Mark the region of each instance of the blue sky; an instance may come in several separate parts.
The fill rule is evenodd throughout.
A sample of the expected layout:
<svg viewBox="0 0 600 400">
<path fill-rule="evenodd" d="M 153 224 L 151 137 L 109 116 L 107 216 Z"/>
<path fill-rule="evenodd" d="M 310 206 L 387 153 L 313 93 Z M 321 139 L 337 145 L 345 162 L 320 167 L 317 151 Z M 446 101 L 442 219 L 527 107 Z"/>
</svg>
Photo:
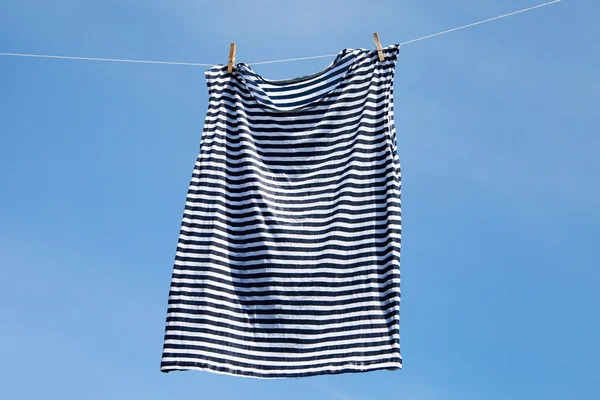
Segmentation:
<svg viewBox="0 0 600 400">
<path fill-rule="evenodd" d="M 307 399 L 547 399 L 600 397 L 598 282 L 600 208 L 600 51 L 600 4 L 594 0 L 565 0 L 549 7 L 402 47 L 395 77 L 396 122 L 402 174 L 403 213 L 401 335 L 403 370 L 283 380 L 256 380 L 195 371 L 159 373 L 169 283 L 186 192 L 196 157 L 207 103 L 204 67 L 189 67 L 0 57 L 0 316 L 3 322 L 0 331 L 0 397 L 10 399 Z M 383 44 L 396 43 L 537 4 L 535 0 L 306 1 L 160 1 L 106 0 L 101 2 L 20 0 L 0 2 L 0 51 L 99 57 L 225 63 L 230 40 L 238 43 L 238 61 L 248 62 L 337 53 L 343 48 L 373 48 L 371 33 L 378 30 Z M 259 73 L 271 79 L 296 77 L 323 69 L 330 58 L 253 67 Z"/>
</svg>

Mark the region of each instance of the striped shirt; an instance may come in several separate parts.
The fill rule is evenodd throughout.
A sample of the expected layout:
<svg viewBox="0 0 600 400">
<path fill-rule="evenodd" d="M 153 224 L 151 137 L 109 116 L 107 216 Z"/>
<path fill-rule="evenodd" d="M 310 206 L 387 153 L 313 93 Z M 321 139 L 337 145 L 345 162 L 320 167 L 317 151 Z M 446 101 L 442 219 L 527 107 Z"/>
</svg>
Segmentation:
<svg viewBox="0 0 600 400">
<path fill-rule="evenodd" d="M 377 51 L 362 49 L 343 49 L 326 69 L 306 77 L 276 81 L 263 78 L 244 63 L 237 64 L 231 75 L 225 66 L 215 66 L 205 72 L 209 92 L 209 103 L 199 151 L 187 195 L 170 287 L 161 371 L 200 370 L 263 378 L 280 378 L 401 368 L 399 337 L 401 216 L 400 209 L 400 171 L 393 114 L 393 80 L 399 45 L 384 47 L 385 61 L 379 61 Z"/>
</svg>

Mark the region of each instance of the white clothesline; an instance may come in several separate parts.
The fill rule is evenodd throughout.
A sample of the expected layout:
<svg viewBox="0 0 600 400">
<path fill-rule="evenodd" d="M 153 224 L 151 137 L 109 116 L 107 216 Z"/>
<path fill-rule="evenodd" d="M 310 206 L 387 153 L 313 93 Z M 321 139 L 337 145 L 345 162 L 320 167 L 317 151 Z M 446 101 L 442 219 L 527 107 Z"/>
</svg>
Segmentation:
<svg viewBox="0 0 600 400">
<path fill-rule="evenodd" d="M 24 57 L 43 58 L 61 59 L 114 62 L 133 63 L 158 64 L 195 66 L 206 66 L 210 67 L 218 64 L 163 61 L 137 60 L 106 58 L 67 56 L 18 53 L 10 53 L 0 52 L 0 56 Z M 399 43 L 400 46 L 443 35 L 460 30 L 511 16 L 547 6 L 560 2 L 562 0 L 556 0 L 546 3 L 530 7 L 506 14 L 487 19 L 458 27 L 422 37 Z M 321 58 L 334 57 L 338 54 L 322 55 L 287 59 L 249 63 L 247 65 L 253 65 L 277 63 L 312 59 Z"/>
</svg>

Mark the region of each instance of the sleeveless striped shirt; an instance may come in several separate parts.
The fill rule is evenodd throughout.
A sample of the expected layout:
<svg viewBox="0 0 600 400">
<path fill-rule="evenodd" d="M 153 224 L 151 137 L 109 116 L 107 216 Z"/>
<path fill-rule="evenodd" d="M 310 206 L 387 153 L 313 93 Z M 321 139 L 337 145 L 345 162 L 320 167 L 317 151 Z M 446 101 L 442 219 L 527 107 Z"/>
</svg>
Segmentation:
<svg viewBox="0 0 600 400">
<path fill-rule="evenodd" d="M 385 62 L 379 61 L 376 50 L 344 49 L 327 68 L 311 76 L 279 81 L 264 79 L 244 63 L 237 64 L 231 75 L 223 65 L 210 68 L 205 73 L 209 90 L 209 104 L 197 159 L 187 195 L 170 287 L 161 371 L 200 370 L 263 378 L 278 378 L 402 368 L 399 339 L 401 213 L 400 208 L 400 171 L 393 115 L 393 80 L 399 45 L 384 47 Z"/>
</svg>

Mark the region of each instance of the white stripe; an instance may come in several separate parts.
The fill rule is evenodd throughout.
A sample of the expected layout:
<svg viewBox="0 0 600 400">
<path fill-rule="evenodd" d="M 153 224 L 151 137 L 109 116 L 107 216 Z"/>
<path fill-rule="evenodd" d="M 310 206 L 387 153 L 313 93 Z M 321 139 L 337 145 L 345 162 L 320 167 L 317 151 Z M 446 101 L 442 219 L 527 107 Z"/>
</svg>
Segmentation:
<svg viewBox="0 0 600 400">
<path fill-rule="evenodd" d="M 232 251 L 227 248 L 221 248 L 214 245 L 217 241 L 216 238 L 210 245 L 206 246 L 196 247 L 196 249 L 203 249 L 209 251 L 218 251 L 224 254 L 228 257 L 244 256 L 251 257 L 263 255 L 269 255 L 269 262 L 276 260 L 278 256 L 293 255 L 301 257 L 307 255 L 306 250 L 294 251 L 280 251 L 275 249 L 257 250 L 238 252 Z M 319 251 L 311 251 L 310 255 L 315 257 L 324 256 L 332 256 L 336 255 L 343 256 L 353 256 L 363 254 L 369 250 L 357 249 L 350 250 L 344 249 L 340 250 L 332 249 L 326 249 Z M 394 243 L 380 244 L 371 248 L 371 251 L 376 251 L 380 252 L 393 247 Z M 176 253 L 178 255 L 183 255 L 187 254 L 185 250 L 194 245 L 190 245 L 186 248 L 180 244 Z M 193 257 L 198 255 L 194 252 L 189 252 L 188 256 Z M 352 243 L 348 243 L 350 248 Z M 304 263 L 304 258 L 300 263 Z M 324 258 L 320 258 L 319 261 L 323 259 Z"/>
<path fill-rule="evenodd" d="M 271 300 L 275 299 L 279 301 L 293 301 L 298 302 L 305 301 L 309 302 L 314 301 L 335 304 L 336 302 L 355 299 L 359 296 L 369 295 L 379 297 L 384 297 L 389 294 L 395 293 L 399 293 L 398 283 L 396 283 L 396 287 L 392 287 L 384 292 L 379 292 L 377 289 L 367 293 L 331 296 L 323 296 L 293 295 L 259 295 L 243 296 L 219 291 L 208 288 L 203 288 L 201 293 L 197 289 L 191 289 L 184 287 L 171 288 L 180 293 L 186 293 L 191 296 L 197 294 L 197 299 L 204 299 L 202 293 L 206 293 L 232 299 L 235 301 L 248 301 Z M 323 329 L 322 325 L 319 329 Z"/>
<path fill-rule="evenodd" d="M 300 344 L 285 342 L 276 343 L 270 342 L 256 342 L 256 347 L 273 348 L 285 348 L 305 350 L 315 348 L 331 346 L 348 345 L 360 344 L 366 341 L 379 341 L 388 340 L 388 337 L 372 338 L 346 339 L 342 341 L 330 341 L 321 343 L 307 344 Z M 184 340 L 168 339 L 164 341 L 166 344 L 185 345 L 196 345 L 205 343 L 204 338 L 208 341 L 214 340 L 217 341 L 227 341 L 225 342 L 241 345 L 248 345 L 247 340 L 240 340 L 227 336 L 208 334 L 210 333 L 200 333 L 177 331 L 171 331 L 169 335 L 188 337 L 190 338 L 197 337 L 201 340 Z M 400 339 L 398 334 L 389 335 L 389 339 Z M 314 353 L 308 351 L 299 354 L 306 355 L 310 355 Z"/>
<path fill-rule="evenodd" d="M 353 184 L 368 184 L 384 182 L 391 177 L 395 177 L 393 169 L 391 169 L 385 176 L 376 178 L 368 179 L 372 174 L 368 172 L 350 170 L 336 177 L 318 179 L 321 185 L 329 182 L 334 182 L 343 178 L 345 184 L 355 183 Z M 196 189 L 204 187 L 210 189 L 213 184 L 224 183 L 223 179 L 215 179 L 211 177 L 204 177 L 201 179 L 194 176 L 191 180 L 191 185 L 192 189 Z M 254 184 L 266 190 L 273 189 L 266 184 L 261 181 L 263 180 L 269 184 L 270 181 L 262 179 L 259 175 L 254 175 L 257 179 Z M 241 184 L 228 184 L 227 186 L 231 192 L 236 192 L 240 189 L 248 188 L 248 184 L 243 183 Z M 306 193 L 307 188 L 293 188 L 295 189 L 286 188 L 284 193 L 288 194 L 295 193 L 299 194 Z M 339 185 L 329 185 L 327 186 L 319 186 L 317 190 L 340 190 Z M 232 178 L 227 174 L 220 171 L 211 171 L 211 175 L 223 178 Z M 353 178 L 344 178 L 351 174 L 361 177 L 361 179 Z M 275 188 L 281 190 L 281 187 Z"/>
<path fill-rule="evenodd" d="M 356 317 L 369 315 L 375 317 L 382 317 L 386 314 L 400 311 L 398 306 L 391 307 L 384 312 L 380 310 L 359 311 L 332 315 L 312 315 L 313 309 L 308 310 L 296 309 L 287 314 L 283 312 L 276 314 L 262 314 L 252 310 L 240 313 L 224 309 L 215 304 L 201 307 L 203 311 L 210 311 L 238 318 L 242 318 L 279 319 L 307 319 L 307 317 L 316 321 L 322 321 L 332 319 L 339 319 Z M 197 316 L 198 307 L 193 305 L 181 304 L 176 306 L 181 315 L 193 316 Z M 194 312 L 186 313 L 181 311 L 186 309 Z M 302 314 L 303 311 L 308 314 Z M 176 307 L 172 305 L 170 308 Z"/>
<path fill-rule="evenodd" d="M 350 306 L 345 304 L 341 305 L 328 305 L 324 306 L 306 305 L 301 307 L 297 306 L 275 305 L 252 305 L 249 309 L 241 308 L 236 304 L 229 301 L 223 301 L 207 297 L 192 296 L 183 294 L 177 295 L 170 295 L 169 300 L 184 302 L 187 301 L 202 301 L 216 305 L 224 306 L 232 308 L 236 308 L 240 311 L 250 311 L 259 315 L 263 315 L 260 311 L 266 311 L 279 310 L 283 313 L 288 312 L 295 312 L 305 310 L 309 312 L 318 311 L 342 311 L 348 309 Z M 379 307 L 383 308 L 391 303 L 399 300 L 391 298 L 384 301 L 356 301 L 350 307 Z M 175 305 L 170 305 L 170 307 L 182 307 L 187 304 L 178 303 Z M 335 313 L 333 317 L 342 316 L 346 313 Z"/>
<path fill-rule="evenodd" d="M 193 233 L 195 232 L 202 233 L 218 228 L 220 233 L 237 239 L 248 238 L 253 238 L 261 234 L 244 235 L 245 231 L 261 228 L 265 230 L 269 231 L 270 237 L 276 238 L 299 239 L 312 239 L 323 238 L 335 235 L 348 237 L 354 235 L 362 235 L 367 230 L 375 228 L 382 225 L 388 225 L 399 228 L 400 224 L 401 216 L 393 220 L 385 219 L 363 222 L 355 222 L 349 223 L 341 221 L 332 226 L 325 226 L 321 228 L 313 227 L 307 227 L 297 226 L 291 233 L 274 233 L 272 229 L 277 229 L 277 227 L 269 226 L 263 221 L 255 221 L 235 228 L 235 233 L 231 233 L 226 231 L 232 227 L 216 219 L 208 221 L 204 221 L 192 219 L 184 215 L 183 220 L 184 223 L 193 223 L 197 226 L 205 226 L 205 228 L 183 226 L 181 231 Z M 349 233 L 340 230 L 343 228 L 349 228 L 356 229 L 363 228 L 365 229 Z M 285 227 L 281 227 L 278 229 L 285 229 Z"/>
<path fill-rule="evenodd" d="M 211 260 L 218 261 L 228 264 L 233 271 L 248 272 L 251 268 L 253 273 L 259 273 L 255 271 L 272 272 L 279 269 L 275 268 L 260 268 L 252 269 L 253 266 L 258 266 L 265 265 L 264 260 L 238 261 L 212 254 L 206 254 L 203 258 L 207 258 Z M 335 273 L 339 273 L 341 269 L 322 268 L 317 266 L 324 263 L 335 264 L 342 266 L 348 265 L 348 261 L 344 261 L 337 259 L 323 258 L 318 260 L 302 260 L 302 265 L 311 266 L 311 268 L 304 269 L 294 268 L 293 271 L 299 274 L 305 274 L 322 272 L 325 273 L 330 272 Z M 372 261 L 375 265 L 382 257 L 370 256 L 353 257 L 351 262 L 356 263 L 367 262 Z M 182 261 L 178 260 L 175 264 L 179 267 L 184 266 L 201 266 L 205 264 L 194 261 Z M 394 250 L 390 253 L 399 258 L 399 252 Z M 216 268 L 221 267 L 217 264 L 211 264 L 211 268 Z M 237 264 L 245 267 L 241 269 L 236 268 Z M 177 255 L 186 257 L 190 254 L 178 254 Z M 287 259 L 282 262 L 290 264 Z M 290 270 L 281 270 L 284 272 L 290 272 Z M 344 267 L 343 272 L 347 271 Z"/>
<path fill-rule="evenodd" d="M 331 362 L 347 362 L 352 363 L 376 361 L 383 356 L 378 355 L 373 356 L 357 356 L 338 358 L 325 358 L 316 360 L 296 361 L 272 361 L 260 360 L 259 363 L 263 365 L 287 367 L 292 366 L 308 366 L 316 364 L 316 365 Z M 199 356 L 198 359 L 202 359 L 202 357 L 214 357 L 242 363 L 249 363 L 247 358 L 230 356 L 208 351 L 192 350 L 188 350 L 188 354 L 193 354 Z M 192 361 L 194 358 L 184 357 L 178 358 L 167 357 L 163 360 L 167 362 L 180 360 L 181 361 Z M 174 349 L 168 349 L 171 353 Z M 236 367 L 236 369 L 241 367 Z"/>
<path fill-rule="evenodd" d="M 190 190 L 203 190 L 214 191 L 220 194 L 230 194 L 233 192 L 238 196 L 250 194 L 255 194 L 259 197 L 269 196 L 269 199 L 277 199 L 284 201 L 291 198 L 295 198 L 299 201 L 306 201 L 314 199 L 319 199 L 323 194 L 313 195 L 307 192 L 306 188 L 290 189 L 281 194 L 277 194 L 264 193 L 267 191 L 275 191 L 272 189 L 279 189 L 268 186 L 272 181 L 264 179 L 264 183 L 258 179 L 252 183 L 256 186 L 258 186 L 258 190 L 246 183 L 238 184 L 228 184 L 227 188 L 231 190 L 224 191 L 221 187 L 215 187 L 224 180 L 218 178 L 227 178 L 228 174 L 218 171 L 211 171 L 211 175 L 215 176 L 216 178 L 206 176 L 201 179 L 197 177 L 193 177 L 190 186 Z M 387 174 L 381 177 L 368 179 L 371 177 L 360 171 L 350 171 L 342 175 L 345 176 L 352 174 L 358 176 L 358 178 L 353 177 L 344 179 L 344 183 L 349 187 L 341 188 L 335 185 L 321 186 L 315 190 L 326 192 L 328 191 L 334 196 L 350 190 L 358 194 L 364 193 L 365 188 L 356 188 L 349 186 L 350 184 L 363 185 L 368 185 L 374 191 L 379 191 L 386 188 L 397 198 L 400 192 L 399 181 L 395 180 L 395 173 L 393 169 L 390 169 Z M 293 197 L 285 195 L 294 193 Z M 362 176 L 368 177 L 363 179 Z"/>
<path fill-rule="evenodd" d="M 262 351 L 255 351 L 247 349 L 240 349 L 233 347 L 220 345 L 213 343 L 204 343 L 205 346 L 215 350 L 220 350 L 234 352 L 239 355 L 233 358 L 241 360 L 246 363 L 251 363 L 257 357 L 303 358 L 325 356 L 317 360 L 295 361 L 274 361 L 260 360 L 265 365 L 300 365 L 321 364 L 330 359 L 334 362 L 336 360 L 343 361 L 346 357 L 341 358 L 327 357 L 351 352 L 372 352 L 384 350 L 396 351 L 400 348 L 397 344 L 389 345 L 391 344 L 369 347 L 370 346 L 344 349 L 335 349 L 313 352 L 308 354 L 300 353 L 274 353 Z M 211 352 L 195 349 L 180 349 L 167 346 L 167 352 L 174 354 L 182 354 L 189 355 L 186 358 L 191 354 L 198 355 L 213 355 L 213 357 L 218 357 L 223 358 L 223 356 L 218 356 L 219 352 Z M 233 357 L 228 354 L 227 358 Z M 367 341 L 362 342 L 367 344 Z"/>
<path fill-rule="evenodd" d="M 366 196 L 359 198 L 355 196 L 340 196 L 337 200 L 309 202 L 297 205 L 274 202 L 263 198 L 259 201 L 254 200 L 234 201 L 226 200 L 221 196 L 206 196 L 190 194 L 188 198 L 194 201 L 186 201 L 186 206 L 199 207 L 212 207 L 216 205 L 215 200 L 227 201 L 227 209 L 234 214 L 240 214 L 245 213 L 251 210 L 262 209 L 273 211 L 273 209 L 278 210 L 288 215 L 294 215 L 299 216 L 307 214 L 315 214 L 315 207 L 327 208 L 331 209 L 339 203 L 346 202 L 352 203 L 363 202 L 369 200 L 374 203 L 362 207 L 367 207 L 374 208 L 376 202 L 380 208 L 382 204 L 387 203 L 391 205 L 400 201 L 396 199 L 393 203 L 389 198 L 389 194 L 374 196 Z M 340 203 L 339 208 L 346 207 L 353 211 L 362 210 L 356 206 L 351 204 L 344 206 Z"/>
<path fill-rule="evenodd" d="M 319 157 L 317 156 L 301 156 L 299 160 L 310 158 L 311 162 L 310 169 L 316 169 L 316 171 L 310 171 L 306 167 L 302 168 L 294 167 L 297 176 L 294 176 L 293 181 L 298 181 L 304 183 L 311 179 L 317 179 L 319 175 L 329 174 L 344 170 L 344 162 L 347 169 L 349 166 L 356 167 L 378 166 L 380 168 L 371 172 L 373 174 L 392 168 L 389 164 L 391 158 L 387 149 L 377 152 L 370 151 L 358 152 L 355 150 L 362 149 L 366 149 L 368 145 L 361 145 L 357 144 L 354 148 L 339 150 L 331 150 L 333 154 L 341 155 L 338 159 L 330 156 Z M 199 166 L 206 168 L 215 166 L 223 168 L 229 173 L 246 171 L 255 172 L 260 172 L 260 175 L 276 178 L 281 177 L 281 173 L 271 172 L 265 165 L 264 161 L 269 161 L 270 157 L 261 155 L 254 149 L 247 148 L 241 151 L 231 151 L 223 147 L 214 147 L 214 150 L 224 151 L 227 155 L 225 157 L 219 154 L 211 154 L 212 147 L 208 149 L 205 149 L 206 153 L 202 154 L 197 162 Z M 223 162 L 231 156 L 239 156 L 237 155 L 254 156 L 255 158 L 248 158 L 247 160 L 239 161 L 232 159 L 228 160 L 228 166 Z M 371 161 L 356 160 L 351 158 L 359 156 Z M 294 157 L 289 157 L 288 162 L 294 160 Z M 245 177 L 239 177 L 231 176 L 232 178 L 241 179 Z M 377 158 L 385 155 L 386 157 L 379 160 Z M 320 163 L 315 163 L 319 159 L 324 161 Z M 381 142 L 376 145 L 380 146 L 386 142 Z M 279 157 L 284 160 L 288 157 Z M 253 170 L 252 166 L 259 167 Z M 247 162 L 250 166 L 242 164 Z M 307 148 L 306 152 L 312 151 Z M 241 166 L 233 166 L 232 165 L 238 164 Z"/>
<path fill-rule="evenodd" d="M 321 277 L 315 278 L 302 278 L 302 282 L 311 282 L 323 284 L 332 283 L 351 283 L 359 280 L 374 279 L 382 279 L 386 278 L 390 275 L 398 274 L 398 271 L 391 269 L 387 272 L 383 274 L 374 268 L 370 268 L 362 274 L 353 276 L 349 278 L 325 278 Z M 210 277 L 218 279 L 227 279 L 233 282 L 237 282 L 252 283 L 256 284 L 273 282 L 273 277 L 263 278 L 251 278 L 244 276 L 244 278 L 234 278 L 233 276 L 226 274 L 221 274 L 211 271 L 204 271 L 200 272 L 191 270 L 180 269 L 176 272 L 181 275 L 187 275 L 198 276 L 198 279 Z M 285 283 L 288 282 L 298 282 L 299 277 L 277 277 L 277 282 Z M 182 278 L 172 277 L 173 282 L 185 282 L 193 279 L 187 278 Z M 222 268 L 226 271 L 231 273 L 230 269 Z M 390 262 L 385 264 L 391 264 Z"/>
<path fill-rule="evenodd" d="M 314 111 L 334 111 L 338 108 L 350 108 L 360 106 L 367 103 L 378 104 L 385 99 L 384 93 L 373 93 L 363 94 L 359 93 L 349 93 L 340 95 L 334 108 L 329 109 L 327 105 L 316 106 L 310 109 Z M 260 113 L 265 112 L 262 107 L 251 104 L 252 99 L 246 99 L 238 93 L 234 95 L 225 92 L 223 93 L 213 93 L 208 102 L 208 111 L 215 111 L 220 109 L 224 106 L 234 107 L 238 108 L 243 105 L 249 111 Z M 239 117 L 247 118 L 246 112 L 240 112 Z"/>
<path fill-rule="evenodd" d="M 272 239 L 276 238 L 283 239 L 288 239 L 293 242 L 309 239 L 309 240 L 326 239 L 333 236 L 339 236 L 347 238 L 366 235 L 367 234 L 378 235 L 389 231 L 388 227 L 388 221 L 383 220 L 371 221 L 364 223 L 348 224 L 350 223 L 338 223 L 333 227 L 326 228 L 334 228 L 325 233 L 318 233 L 321 231 L 314 229 L 307 230 L 306 234 L 302 234 L 302 231 L 296 231 L 292 233 L 276 233 L 271 230 L 268 237 Z M 216 232 L 237 240 L 250 240 L 264 237 L 263 233 L 243 234 L 244 231 L 259 228 L 268 231 L 269 227 L 263 223 L 257 223 L 250 225 L 246 225 L 238 230 L 236 230 L 236 234 L 231 234 L 226 231 L 232 227 L 217 220 L 196 224 L 206 226 L 206 228 L 200 228 L 183 226 L 181 229 L 180 238 L 199 237 L 195 234 L 211 234 Z M 338 229 L 345 227 L 356 229 L 352 232 L 346 232 Z M 381 225 L 386 226 L 384 229 L 374 229 Z M 367 228 L 359 231 L 358 228 Z M 397 237 L 400 238 L 400 233 Z"/>
<path fill-rule="evenodd" d="M 242 133 L 253 144 L 257 144 L 258 149 L 262 149 L 261 145 L 276 144 L 296 145 L 314 142 L 319 149 L 329 141 L 338 141 L 337 146 L 347 145 L 347 140 L 352 139 L 367 132 L 375 132 L 382 129 L 382 125 L 377 128 L 363 127 L 361 132 L 352 128 L 351 124 L 358 125 L 362 122 L 367 122 L 371 124 L 384 122 L 386 118 L 382 115 L 384 110 L 376 111 L 364 110 L 363 113 L 369 116 L 364 118 L 352 116 L 341 120 L 342 114 L 330 114 L 337 119 L 323 121 L 321 125 L 312 123 L 293 125 L 279 124 L 274 121 L 267 124 L 250 122 L 236 126 L 229 125 L 234 124 L 239 120 L 224 117 L 220 115 L 212 117 L 205 125 L 208 133 L 222 132 L 226 134 L 229 139 L 237 139 Z M 271 139 L 274 135 L 266 137 L 255 136 L 255 132 L 264 129 L 275 129 L 282 129 L 278 139 Z M 241 145 L 227 141 L 232 147 Z M 225 143 L 222 137 L 217 136 L 221 143 Z M 205 140 L 205 143 L 211 143 L 213 140 Z M 326 124 L 329 128 L 321 128 Z M 315 135 L 321 135 L 317 140 Z M 373 138 L 372 134 L 366 138 Z M 291 132 L 285 132 L 286 128 Z M 290 133 L 286 137 L 285 133 Z"/>
<path fill-rule="evenodd" d="M 355 143 L 350 147 L 346 149 L 342 149 L 340 144 L 328 147 L 324 145 L 324 149 L 328 151 L 328 154 L 309 156 L 294 156 L 290 155 L 282 156 L 275 156 L 259 155 L 259 151 L 265 153 L 277 151 L 273 149 L 266 150 L 258 149 L 250 142 L 246 143 L 246 146 L 241 150 L 232 151 L 223 147 L 218 147 L 218 149 L 226 151 L 228 156 L 245 155 L 252 155 L 265 162 L 306 162 L 307 158 L 310 158 L 311 168 L 313 168 L 316 161 L 321 161 L 325 162 L 331 159 L 337 158 L 333 163 L 338 163 L 349 160 L 358 149 L 364 150 L 367 154 L 371 153 L 374 156 L 386 155 L 387 151 L 380 151 L 376 153 L 372 153 L 374 145 L 373 137 L 365 136 L 363 138 L 372 142 L 371 144 Z M 365 132 L 370 131 L 374 133 L 376 129 L 372 129 L 367 127 L 363 127 Z M 374 139 L 382 138 L 387 138 L 386 134 Z M 304 149 L 296 149 L 299 151 L 305 151 Z M 201 157 L 207 157 L 203 153 Z M 379 145 L 386 142 L 383 140 Z M 296 170 L 296 168 L 290 167 L 289 168 Z M 298 168 L 301 170 L 306 168 Z M 305 150 L 310 151 L 311 149 Z"/>
<path fill-rule="evenodd" d="M 315 218 L 303 217 L 300 222 L 292 216 L 287 218 L 282 215 L 275 215 L 271 216 L 257 215 L 242 218 L 234 217 L 228 217 L 224 214 L 220 214 L 219 211 L 226 212 L 230 211 L 228 208 L 219 204 L 215 204 L 209 211 L 190 210 L 186 210 L 185 215 L 188 217 L 213 217 L 218 214 L 232 222 L 240 223 L 245 222 L 250 222 L 259 219 L 263 221 L 270 221 L 273 223 L 305 224 L 320 223 L 320 224 L 329 223 L 333 220 L 339 218 L 357 219 L 358 218 L 368 218 L 387 217 L 388 220 L 399 219 L 399 216 L 387 215 L 390 210 L 389 206 L 386 210 L 372 212 L 372 206 L 370 208 L 358 209 L 339 206 L 339 211 L 343 209 L 347 209 L 355 211 L 371 211 L 358 214 L 354 214 L 339 212 L 333 214 L 329 217 L 322 218 L 314 217 Z M 235 214 L 235 212 L 230 213 Z"/>
<path fill-rule="evenodd" d="M 238 208 L 232 208 L 237 203 L 228 201 L 226 205 L 216 203 L 200 201 L 186 201 L 186 206 L 197 207 L 202 207 L 210 213 L 214 213 L 218 210 L 232 214 L 232 215 L 249 213 L 249 211 L 262 210 L 271 212 L 274 218 L 289 219 L 293 220 L 299 217 L 314 215 L 317 212 L 328 212 L 314 209 L 320 204 L 323 205 L 327 204 L 333 206 L 328 209 L 335 209 L 338 216 L 342 216 L 341 211 L 354 212 L 354 218 L 359 218 L 362 212 L 370 211 L 373 212 L 376 207 L 379 209 L 386 205 L 388 212 L 391 207 L 397 206 L 398 201 L 393 202 L 388 199 L 384 202 L 386 196 L 375 196 L 380 200 L 375 203 L 376 198 L 369 198 L 375 202 L 370 204 L 360 206 L 352 204 L 336 204 L 340 201 L 321 202 L 303 205 L 300 210 L 291 210 L 288 205 L 264 201 L 249 203 L 245 201 L 246 207 Z M 312 220 L 303 218 L 303 222 L 308 222 Z M 361 201 L 354 198 L 351 202 L 357 202 Z M 196 214 L 196 211 L 189 211 Z"/>
<path fill-rule="evenodd" d="M 217 101 L 209 101 L 206 119 L 211 125 L 220 119 L 224 122 L 233 122 L 241 120 L 251 128 L 254 120 L 267 120 L 271 121 L 264 127 L 272 127 L 271 123 L 276 126 L 279 122 L 292 121 L 298 123 L 299 127 L 303 129 L 312 128 L 316 127 L 309 122 L 322 119 L 311 114 L 285 117 L 279 116 L 272 116 L 261 113 L 262 108 L 255 110 L 251 108 L 247 108 L 248 112 L 252 111 L 252 116 L 247 115 L 246 110 L 241 109 L 237 110 L 235 115 L 224 114 L 223 111 L 219 112 L 223 106 L 236 108 L 240 105 L 237 99 L 223 93 Z M 362 109 L 366 106 L 373 108 L 377 108 L 382 106 L 385 98 L 382 94 L 369 93 L 367 96 L 358 94 L 353 98 L 345 99 L 343 103 L 338 103 L 329 107 L 321 105 L 324 117 L 341 117 L 345 116 L 348 118 L 358 110 L 362 112 L 369 112 L 368 117 L 371 118 L 375 115 L 372 110 Z M 258 135 L 266 140 L 275 135 Z M 288 124 L 285 127 L 289 129 L 294 127 Z M 229 127 L 235 131 L 236 127 Z"/>
<path fill-rule="evenodd" d="M 334 294 L 338 292 L 345 292 L 355 290 L 362 290 L 369 289 L 368 293 L 378 295 L 380 289 L 394 283 L 400 285 L 400 278 L 387 278 L 383 283 L 371 282 L 335 287 L 326 288 L 322 286 L 314 286 L 310 287 L 296 286 L 292 284 L 281 287 L 274 286 L 270 287 L 237 287 L 229 283 L 225 283 L 213 280 L 201 280 L 179 279 L 174 278 L 173 283 L 202 284 L 210 284 L 211 286 L 233 291 L 237 294 L 247 293 L 249 297 L 264 297 L 265 295 L 259 296 L 251 292 L 282 291 L 290 295 L 273 294 L 268 296 L 276 297 L 283 300 L 287 298 L 295 300 L 300 297 L 304 297 L 308 299 L 316 299 L 319 297 L 302 295 L 308 292 L 315 293 Z M 187 286 L 172 286 L 173 290 L 184 291 L 197 292 L 201 290 L 208 290 L 205 288 L 200 289 Z"/>
<path fill-rule="evenodd" d="M 361 249 L 353 251 L 343 250 L 328 249 L 317 251 L 313 249 L 328 246 L 358 246 L 368 244 L 378 245 L 398 236 L 390 232 L 387 236 L 376 238 L 369 238 L 361 240 L 349 241 L 344 241 L 334 240 L 316 243 L 287 243 L 298 250 L 278 250 L 277 247 L 282 246 L 280 243 L 269 241 L 269 237 L 266 234 L 264 240 L 258 243 L 246 244 L 231 243 L 227 240 L 223 240 L 216 237 L 210 239 L 210 244 L 189 244 L 179 243 L 178 245 L 181 250 L 189 249 L 192 250 L 210 250 L 212 247 L 212 243 L 217 244 L 221 244 L 226 248 L 229 255 L 257 255 L 257 252 L 248 252 L 249 249 L 259 246 L 270 246 L 271 248 L 264 253 L 261 250 L 260 254 L 284 255 L 295 255 L 302 256 L 307 254 L 305 250 L 311 250 L 310 255 L 338 254 L 341 255 L 349 254 L 348 255 L 359 253 L 365 250 Z M 181 238 L 200 241 L 207 241 L 208 239 L 199 238 L 192 236 L 191 237 L 186 235 Z M 231 248 L 237 249 L 241 251 L 232 251 Z"/>
<path fill-rule="evenodd" d="M 293 280 L 298 279 L 298 274 L 322 274 L 326 273 L 337 274 L 341 272 L 348 274 L 355 274 L 360 277 L 374 271 L 381 271 L 393 265 L 397 266 L 398 262 L 397 258 L 393 258 L 384 264 L 378 263 L 361 267 L 347 268 L 341 271 L 337 268 L 323 268 L 316 267 L 308 269 L 294 268 L 278 268 L 270 267 L 247 269 L 245 262 L 242 269 L 236 269 L 234 264 L 225 266 L 217 264 L 211 264 L 210 269 L 215 271 L 222 271 L 226 274 L 248 275 L 255 274 L 269 274 L 278 275 L 277 280 L 281 274 L 289 276 Z M 177 272 L 181 274 L 204 274 L 207 272 L 199 272 L 187 268 L 199 267 L 206 266 L 202 263 L 177 261 Z M 257 279 L 247 277 L 245 280 Z"/>
<path fill-rule="evenodd" d="M 361 107 L 364 105 L 378 106 L 385 101 L 387 94 L 384 92 L 369 92 L 365 89 L 363 93 L 359 91 L 355 93 L 347 93 L 339 94 L 336 100 L 336 108 L 346 108 Z M 246 105 L 252 101 L 251 99 L 246 99 L 239 94 L 234 95 L 225 92 L 223 93 L 213 93 L 208 102 L 208 112 L 220 110 L 223 106 L 239 108 L 243 106 L 250 112 L 259 113 L 265 109 L 261 107 Z M 315 110 L 320 107 L 322 111 L 326 111 L 329 113 L 333 113 L 336 109 L 329 109 L 326 102 L 324 105 L 311 108 L 311 110 Z M 340 110 L 338 114 L 325 114 L 326 115 L 343 115 L 350 112 Z M 247 117 L 247 114 L 239 114 L 238 117 Z M 259 115 L 250 118 L 260 119 Z M 359 84 L 355 89 L 362 89 Z M 266 115 L 261 118 L 268 118 Z"/>
</svg>

